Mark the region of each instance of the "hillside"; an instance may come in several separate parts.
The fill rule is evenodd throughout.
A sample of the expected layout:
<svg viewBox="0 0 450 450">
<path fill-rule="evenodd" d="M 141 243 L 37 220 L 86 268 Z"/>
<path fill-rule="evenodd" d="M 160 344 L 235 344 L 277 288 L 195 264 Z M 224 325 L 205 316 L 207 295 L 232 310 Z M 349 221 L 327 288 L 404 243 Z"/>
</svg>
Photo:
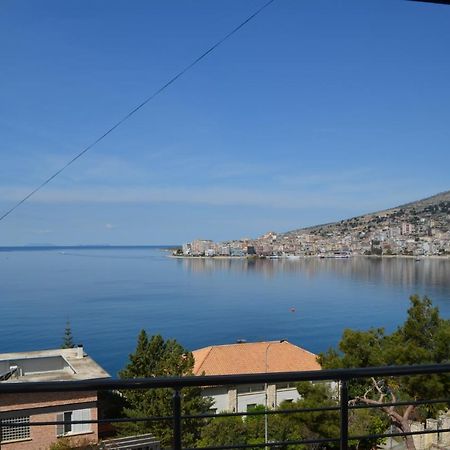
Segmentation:
<svg viewBox="0 0 450 450">
<path fill-rule="evenodd" d="M 307 231 L 314 234 L 332 230 L 339 231 L 345 231 L 349 228 L 357 228 L 361 227 L 365 228 L 378 227 L 382 224 L 393 224 L 410 223 L 414 225 L 418 225 L 425 220 L 433 219 L 435 227 L 444 232 L 449 231 L 450 213 L 450 190 L 425 198 L 385 210 L 362 215 L 332 223 L 322 224 L 290 231 L 282 234 L 287 235 L 295 235 Z"/>
<path fill-rule="evenodd" d="M 179 253 L 188 256 L 244 256 L 277 258 L 281 257 L 296 258 L 311 256 L 345 258 L 355 255 L 381 255 L 428 256 L 450 256 L 450 190 L 430 197 L 389 209 L 359 216 L 337 222 L 299 229 L 283 233 L 269 232 L 256 239 L 244 239 L 217 243 L 207 240 L 197 240 L 184 245 Z"/>
</svg>

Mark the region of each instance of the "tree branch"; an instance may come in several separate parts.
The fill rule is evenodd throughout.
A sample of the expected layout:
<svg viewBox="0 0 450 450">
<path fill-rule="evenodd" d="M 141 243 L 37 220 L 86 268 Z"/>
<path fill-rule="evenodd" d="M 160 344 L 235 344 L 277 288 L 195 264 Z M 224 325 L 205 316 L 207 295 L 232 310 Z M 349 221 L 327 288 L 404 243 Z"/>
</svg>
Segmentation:
<svg viewBox="0 0 450 450">
<path fill-rule="evenodd" d="M 403 420 L 407 421 L 409 418 L 410 414 L 414 411 L 415 407 L 415 405 L 408 405 L 408 406 L 405 411 L 403 415 Z"/>
<path fill-rule="evenodd" d="M 354 404 L 359 402 L 370 405 L 376 405 L 381 406 L 380 410 L 382 410 L 387 414 L 395 421 L 397 425 L 401 425 L 402 421 L 403 419 L 404 421 L 404 416 L 401 415 L 394 410 L 393 407 L 389 407 L 383 406 L 382 407 L 383 403 L 382 401 L 374 400 L 362 397 L 354 397 L 356 398 L 351 401 L 353 405 Z"/>
</svg>

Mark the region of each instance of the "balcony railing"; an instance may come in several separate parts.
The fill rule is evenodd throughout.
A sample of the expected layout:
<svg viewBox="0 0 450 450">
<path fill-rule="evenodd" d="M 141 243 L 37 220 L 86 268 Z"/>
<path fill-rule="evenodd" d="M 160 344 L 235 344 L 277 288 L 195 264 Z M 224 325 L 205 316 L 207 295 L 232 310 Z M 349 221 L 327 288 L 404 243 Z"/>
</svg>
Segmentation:
<svg viewBox="0 0 450 450">
<path fill-rule="evenodd" d="M 340 449 L 347 449 L 350 441 L 360 441 L 403 436 L 450 432 L 450 428 L 405 432 L 395 432 L 349 436 L 349 410 L 360 408 L 377 408 L 381 405 L 349 404 L 348 386 L 351 381 L 367 378 L 396 377 L 415 375 L 450 374 L 450 364 L 439 365 L 397 366 L 311 371 L 236 375 L 172 377 L 136 379 L 109 379 L 74 381 L 46 382 L 0 382 L 0 394 L 14 394 L 60 392 L 107 391 L 166 388 L 173 389 L 173 414 L 169 416 L 130 418 L 113 418 L 78 421 L 71 421 L 70 424 L 103 423 L 111 424 L 129 422 L 171 421 L 173 429 L 173 449 L 182 450 L 183 420 L 201 420 L 208 419 L 213 420 L 218 417 L 243 416 L 251 416 L 329 411 L 339 412 L 340 433 L 338 437 L 328 438 L 307 439 L 249 444 L 208 447 L 200 447 L 206 450 L 257 448 L 279 448 L 286 445 L 317 444 L 325 446 L 329 444 L 340 445 Z M 273 384 L 285 382 L 301 382 L 303 381 L 321 381 L 338 382 L 339 390 L 339 398 L 336 406 L 326 407 L 274 410 L 270 409 L 242 412 L 228 412 L 216 414 L 182 415 L 182 389 L 189 387 L 234 386 L 245 384 Z M 425 399 L 385 403 L 381 406 L 400 406 L 413 405 L 450 404 L 450 392 L 445 398 Z M 30 426 L 64 425 L 70 422 L 47 421 L 36 422 L 30 421 Z M 7 427 L 22 426 L 8 423 Z"/>
</svg>

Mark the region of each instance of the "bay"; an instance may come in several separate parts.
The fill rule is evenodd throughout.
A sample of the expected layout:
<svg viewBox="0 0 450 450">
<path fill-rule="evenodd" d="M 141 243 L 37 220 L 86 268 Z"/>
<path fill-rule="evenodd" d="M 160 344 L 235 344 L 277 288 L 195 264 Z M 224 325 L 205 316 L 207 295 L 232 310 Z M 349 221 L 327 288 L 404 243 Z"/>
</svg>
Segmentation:
<svg viewBox="0 0 450 450">
<path fill-rule="evenodd" d="M 185 259 L 170 258 L 167 249 L 144 247 L 92 247 L 50 248 L 0 248 L 0 353 L 55 348 L 61 345 L 66 321 L 70 320 L 76 342 L 84 345 L 87 352 L 114 376 L 127 362 L 128 354 L 134 350 L 137 335 L 143 327 L 151 334 L 160 333 L 166 338 L 175 338 L 190 350 L 209 345 L 231 343 L 239 339 L 251 341 L 286 339 L 313 352 L 319 352 L 336 345 L 345 328 L 366 329 L 370 327 L 384 327 L 390 332 L 405 319 L 410 294 L 428 295 L 439 308 L 443 317 L 450 318 L 450 260 L 397 258 L 376 259 L 361 257 L 340 260 L 311 258 L 296 260 Z"/>
</svg>

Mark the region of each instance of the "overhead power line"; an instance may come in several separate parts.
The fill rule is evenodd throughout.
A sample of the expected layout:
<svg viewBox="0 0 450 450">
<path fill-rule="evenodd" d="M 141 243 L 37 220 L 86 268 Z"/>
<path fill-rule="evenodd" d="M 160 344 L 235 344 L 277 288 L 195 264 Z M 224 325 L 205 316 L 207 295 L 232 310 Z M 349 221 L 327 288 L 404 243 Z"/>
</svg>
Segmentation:
<svg viewBox="0 0 450 450">
<path fill-rule="evenodd" d="M 413 1 L 419 2 L 430 3 L 441 4 L 450 5 L 450 0 L 410 0 Z"/>
<path fill-rule="evenodd" d="M 0 217 L 1 222 L 16 209 L 44 187 L 71 165 L 100 142 L 142 108 L 176 81 L 228 39 L 246 25 L 272 3 L 276 0 L 269 0 L 246 19 L 213 45 L 207 50 L 180 71 L 138 105 L 130 111 L 110 128 L 99 137 L 81 151 L 63 166 L 29 193 Z"/>
</svg>

